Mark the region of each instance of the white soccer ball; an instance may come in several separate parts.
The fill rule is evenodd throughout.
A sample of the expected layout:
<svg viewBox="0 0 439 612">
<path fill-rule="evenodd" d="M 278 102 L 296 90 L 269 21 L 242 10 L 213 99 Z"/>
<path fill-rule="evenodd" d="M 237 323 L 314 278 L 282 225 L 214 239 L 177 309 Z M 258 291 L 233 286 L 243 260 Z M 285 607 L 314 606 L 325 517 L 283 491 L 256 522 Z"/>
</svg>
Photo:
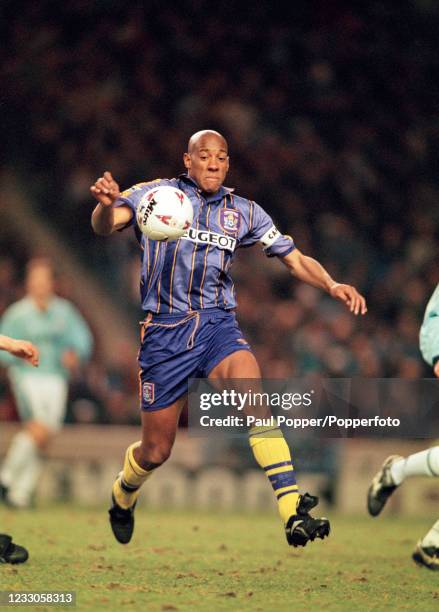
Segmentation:
<svg viewBox="0 0 439 612">
<path fill-rule="evenodd" d="M 190 227 L 193 221 L 193 208 L 190 200 L 183 191 L 171 186 L 160 186 L 150 190 L 144 195 L 139 204 L 137 209 L 136 216 L 137 223 L 139 228 L 144 235 L 153 240 L 162 241 L 174 241 L 181 237 Z"/>
</svg>

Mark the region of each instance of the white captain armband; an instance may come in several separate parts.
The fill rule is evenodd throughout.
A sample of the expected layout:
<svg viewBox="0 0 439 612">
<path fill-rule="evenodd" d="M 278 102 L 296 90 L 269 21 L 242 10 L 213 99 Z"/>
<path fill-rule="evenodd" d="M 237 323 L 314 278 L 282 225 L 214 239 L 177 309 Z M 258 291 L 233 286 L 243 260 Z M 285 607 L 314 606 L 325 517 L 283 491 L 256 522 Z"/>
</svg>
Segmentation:
<svg viewBox="0 0 439 612">
<path fill-rule="evenodd" d="M 273 225 L 259 240 L 259 241 L 262 245 L 264 250 L 270 247 L 281 235 L 278 229 Z"/>
</svg>

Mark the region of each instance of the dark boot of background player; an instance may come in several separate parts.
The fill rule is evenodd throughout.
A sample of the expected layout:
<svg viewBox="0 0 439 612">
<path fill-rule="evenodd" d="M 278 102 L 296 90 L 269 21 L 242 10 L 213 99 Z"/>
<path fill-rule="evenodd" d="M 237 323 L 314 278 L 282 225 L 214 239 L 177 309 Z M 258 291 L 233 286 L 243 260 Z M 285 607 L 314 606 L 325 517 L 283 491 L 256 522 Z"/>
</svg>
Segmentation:
<svg viewBox="0 0 439 612">
<path fill-rule="evenodd" d="M 29 555 L 27 550 L 23 547 L 16 544 L 12 542 L 12 537 L 6 534 L 0 534 L 0 563 L 9 563 L 13 564 L 24 563 L 28 559 Z"/>
</svg>

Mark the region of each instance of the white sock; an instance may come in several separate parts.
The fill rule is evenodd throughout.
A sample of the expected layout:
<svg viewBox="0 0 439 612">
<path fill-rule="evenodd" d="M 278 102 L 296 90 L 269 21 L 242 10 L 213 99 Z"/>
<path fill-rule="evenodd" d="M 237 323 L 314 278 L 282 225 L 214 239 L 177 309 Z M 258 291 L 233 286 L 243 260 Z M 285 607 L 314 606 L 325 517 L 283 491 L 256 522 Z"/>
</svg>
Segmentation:
<svg viewBox="0 0 439 612">
<path fill-rule="evenodd" d="M 25 468 L 15 482 L 8 492 L 8 499 L 15 505 L 21 507 L 27 507 L 31 504 L 32 497 L 37 485 L 42 469 L 42 460 L 36 446 L 35 448 L 35 454 L 28 462 Z"/>
<path fill-rule="evenodd" d="M 433 546 L 439 549 L 439 519 L 432 527 L 428 533 L 424 537 L 421 544 L 424 548 Z"/>
<path fill-rule="evenodd" d="M 406 477 L 423 475 L 430 476 L 439 476 L 439 446 L 436 446 L 429 449 L 411 455 L 404 459 L 397 461 L 392 465 L 390 470 L 392 479 L 396 485 L 400 485 Z"/>
<path fill-rule="evenodd" d="M 35 456 L 36 448 L 35 442 L 29 433 L 24 430 L 15 435 L 10 445 L 0 471 L 0 483 L 9 488 L 13 487 L 16 481 L 20 478 L 21 474 L 25 469 L 30 460 Z"/>
</svg>

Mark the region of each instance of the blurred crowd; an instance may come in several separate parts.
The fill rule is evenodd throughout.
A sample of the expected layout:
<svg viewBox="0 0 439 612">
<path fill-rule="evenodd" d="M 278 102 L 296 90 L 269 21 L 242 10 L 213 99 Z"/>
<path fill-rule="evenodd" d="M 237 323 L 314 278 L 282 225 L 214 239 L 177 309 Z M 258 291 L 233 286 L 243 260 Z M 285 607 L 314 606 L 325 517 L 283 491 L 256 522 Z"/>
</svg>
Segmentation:
<svg viewBox="0 0 439 612">
<path fill-rule="evenodd" d="M 355 5 L 330 0 L 296 3 L 278 10 L 272 3 L 255 3 L 250 12 L 245 4 L 189 0 L 183 4 L 80 0 L 55 6 L 49 0 L 24 4 L 20 12 L 16 2 L 3 2 L 1 75 L 3 84 L 4 139 L 8 142 L 7 161 L 18 172 L 45 220 L 112 290 L 123 288 L 127 315 L 138 321 L 137 286 L 138 250 L 132 238 L 122 235 L 108 239 L 95 237 L 91 232 L 89 185 L 108 168 L 124 187 L 143 180 L 173 176 L 182 171 L 181 155 L 192 132 L 207 127 L 222 131 L 230 143 L 231 170 L 226 183 L 269 210 L 281 230 L 293 236 L 299 249 L 319 259 L 337 280 L 356 285 L 368 298 L 369 313 L 360 321 L 320 292 L 292 280 L 280 264 L 252 250 L 239 252 L 232 271 L 236 280 L 240 321 L 267 378 L 310 375 L 414 378 L 431 375 L 418 353 L 418 332 L 426 302 L 439 280 L 437 260 L 439 216 L 439 183 L 435 172 L 439 133 L 435 106 L 438 91 L 436 41 L 439 14 L 433 2 L 384 3 L 376 0 Z M 137 421 L 136 365 L 128 360 L 112 373 L 97 359 L 72 388 L 71 419 L 111 422 Z M 20 294 L 20 256 L 0 260 L 0 306 L 2 310 Z"/>
</svg>

